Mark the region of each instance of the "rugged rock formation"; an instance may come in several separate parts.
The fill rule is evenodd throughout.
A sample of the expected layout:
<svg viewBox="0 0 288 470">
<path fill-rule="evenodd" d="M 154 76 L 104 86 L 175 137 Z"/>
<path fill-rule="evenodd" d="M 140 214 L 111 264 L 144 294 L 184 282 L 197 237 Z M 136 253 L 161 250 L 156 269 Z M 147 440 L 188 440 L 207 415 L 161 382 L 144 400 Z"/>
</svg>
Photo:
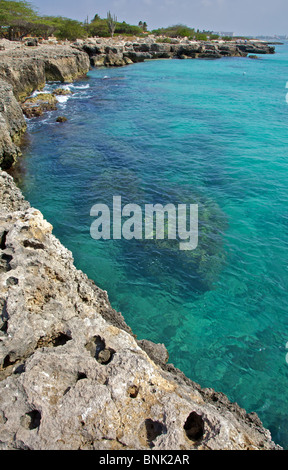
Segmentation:
<svg viewBox="0 0 288 470">
<path fill-rule="evenodd" d="M 48 45 L 42 45 L 32 49 L 18 44 L 15 48 L 0 52 L 0 77 L 12 85 L 16 98 L 21 101 L 31 94 L 34 90 L 38 90 L 44 87 L 46 81 L 72 81 L 84 75 L 88 72 L 90 65 L 87 54 L 69 46 L 63 45 L 54 46 Z"/>
<path fill-rule="evenodd" d="M 46 93 L 39 93 L 37 96 L 29 98 L 22 104 L 22 109 L 25 116 L 29 118 L 41 116 L 45 111 L 56 110 L 57 108 L 57 99 L 54 94 Z"/>
<path fill-rule="evenodd" d="M 143 39 L 138 38 L 134 42 L 117 39 L 113 40 L 100 38 L 94 38 L 76 41 L 73 46 L 78 49 L 85 52 L 89 55 L 92 66 L 123 66 L 132 63 L 151 59 L 170 58 L 178 58 L 182 59 L 189 58 L 215 58 L 239 56 L 247 56 L 248 53 L 261 54 L 270 54 L 275 52 L 275 48 L 264 43 L 256 42 L 251 42 L 245 43 L 233 41 L 229 42 L 218 41 L 204 42 L 175 39 L 168 42 L 158 42 L 162 40 L 151 36 Z"/>
<path fill-rule="evenodd" d="M 269 431 L 265 430 L 256 415 L 247 413 L 236 405 L 228 402 L 226 397 L 211 390 L 203 390 L 166 362 L 168 357 L 165 347 L 146 341 L 137 341 L 121 315 L 111 308 L 106 293 L 100 289 L 81 272 L 74 267 L 72 255 L 52 234 L 52 228 L 39 211 L 29 206 L 8 174 L 0 171 L 0 305 L 0 449 L 105 449 L 155 449 L 179 450 L 198 449 L 279 449 L 271 440 Z"/>
<path fill-rule="evenodd" d="M 21 107 L 17 101 L 14 95 L 12 86 L 8 83 L 0 79 L 0 166 L 4 169 L 11 167 L 16 160 L 20 152 L 19 148 L 17 144 L 21 135 L 26 129 L 26 124 Z"/>
<path fill-rule="evenodd" d="M 51 80 L 53 81 L 58 80 L 62 82 L 74 80 L 87 73 L 90 67 L 90 62 L 87 54 L 69 46 L 49 46 L 47 45 L 39 46 L 35 49 L 16 43 L 11 43 L 10 41 L 2 40 L 4 49 L 0 51 L 0 166 L 4 169 L 11 167 L 21 153 L 19 147 L 19 139 L 26 128 L 26 122 L 21 107 L 19 103 L 36 90 L 41 90 L 45 85 L 46 81 Z M 30 118 L 33 114 L 32 104 L 31 102 L 28 111 L 28 106 L 24 107 L 27 111 L 26 115 Z M 38 111 L 34 105 L 34 112 Z M 38 109 L 43 108 L 43 103 Z"/>
</svg>

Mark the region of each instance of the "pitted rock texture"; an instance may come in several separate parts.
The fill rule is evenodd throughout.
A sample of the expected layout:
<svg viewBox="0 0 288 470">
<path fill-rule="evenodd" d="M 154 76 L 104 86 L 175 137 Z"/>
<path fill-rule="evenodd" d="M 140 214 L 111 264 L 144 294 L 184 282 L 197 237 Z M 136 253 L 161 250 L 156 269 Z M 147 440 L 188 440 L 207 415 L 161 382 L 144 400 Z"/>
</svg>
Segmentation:
<svg viewBox="0 0 288 470">
<path fill-rule="evenodd" d="M 74 266 L 72 255 L 52 233 L 52 226 L 44 220 L 42 214 L 27 203 L 8 174 L 0 171 L 0 306 L 0 449 L 10 449 L 53 450 L 99 449 L 103 450 L 136 449 L 152 450 L 225 449 L 279 449 L 272 441 L 270 434 L 253 414 L 248 415 L 236 405 L 229 403 L 226 397 L 211 390 L 203 390 L 166 362 L 168 358 L 164 345 L 157 345 L 153 356 L 153 342 L 138 341 L 126 324 L 122 315 L 111 308 L 107 295 Z"/>
</svg>

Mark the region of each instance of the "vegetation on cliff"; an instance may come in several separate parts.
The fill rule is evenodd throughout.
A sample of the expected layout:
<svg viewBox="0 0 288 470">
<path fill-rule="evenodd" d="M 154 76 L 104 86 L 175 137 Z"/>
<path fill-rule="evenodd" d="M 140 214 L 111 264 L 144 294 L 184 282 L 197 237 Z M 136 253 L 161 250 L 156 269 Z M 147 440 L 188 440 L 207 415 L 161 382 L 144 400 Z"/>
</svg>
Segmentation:
<svg viewBox="0 0 288 470">
<path fill-rule="evenodd" d="M 216 39 L 220 36 L 211 32 L 207 31 L 200 32 L 199 29 L 196 32 L 195 29 L 182 24 L 177 24 L 164 28 L 159 28 L 151 31 L 153 35 L 160 36 L 164 36 L 167 38 L 186 37 L 189 39 L 203 40 L 212 39 Z"/>
<path fill-rule="evenodd" d="M 15 1 L 5 0 L 0 0 L 0 37 L 4 37 L 12 40 L 21 39 L 28 35 L 47 38 L 53 34 L 58 39 L 62 39 L 73 40 L 96 36 L 101 37 L 113 37 L 114 35 L 137 36 L 145 36 L 148 28 L 146 22 L 139 21 L 138 25 L 132 25 L 125 22 L 119 22 L 115 16 L 108 12 L 106 18 L 101 18 L 97 13 L 90 22 L 88 18 L 82 22 L 68 18 L 59 16 L 40 16 L 30 2 L 26 0 Z M 199 40 L 216 39 L 219 37 L 211 32 L 205 31 L 201 32 L 185 25 L 179 24 L 163 28 L 159 28 L 152 31 L 153 34 L 167 38 L 184 37 Z"/>
<path fill-rule="evenodd" d="M 62 17 L 44 16 L 40 16 L 29 2 L 25 0 L 15 1 L 1 0 L 0 5 L 0 36 L 12 40 L 21 39 L 27 35 L 36 36 L 40 36 L 46 38 L 55 33 L 59 39 L 68 38 L 72 39 L 85 36 L 85 31 L 81 22 Z"/>
<path fill-rule="evenodd" d="M 0 37 L 4 37 L 11 40 L 21 39 L 26 36 L 29 35 L 47 38 L 53 34 L 57 39 L 64 39 L 73 40 L 90 36 L 110 37 L 115 34 L 136 35 L 141 35 L 147 28 L 146 22 L 139 22 L 139 26 L 127 24 L 124 20 L 122 23 L 118 22 L 115 16 L 108 12 L 107 18 L 100 18 L 97 13 L 90 23 L 87 19 L 83 22 L 59 16 L 40 16 L 30 2 L 23 0 L 17 1 L 1 0 L 0 5 Z"/>
</svg>

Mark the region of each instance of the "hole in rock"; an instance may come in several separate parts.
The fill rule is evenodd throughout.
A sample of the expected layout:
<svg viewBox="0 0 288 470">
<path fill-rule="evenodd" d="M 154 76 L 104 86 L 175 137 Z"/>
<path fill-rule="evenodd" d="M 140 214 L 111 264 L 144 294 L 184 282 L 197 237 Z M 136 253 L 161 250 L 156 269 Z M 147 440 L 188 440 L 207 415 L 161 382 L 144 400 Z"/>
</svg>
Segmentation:
<svg viewBox="0 0 288 470">
<path fill-rule="evenodd" d="M 15 364 L 16 361 L 11 358 L 10 354 L 9 354 L 5 356 L 3 363 L 3 368 L 6 368 L 14 364 Z"/>
<path fill-rule="evenodd" d="M 131 398 L 136 398 L 139 392 L 139 388 L 135 385 L 133 385 L 128 387 L 128 393 L 130 397 Z"/>
<path fill-rule="evenodd" d="M 112 348 L 107 348 L 105 342 L 106 341 L 99 336 L 95 336 L 92 338 L 86 343 L 85 348 L 90 352 L 91 356 L 97 360 L 100 363 L 104 365 L 108 364 L 112 359 L 115 352 Z"/>
<path fill-rule="evenodd" d="M 34 410 L 26 414 L 26 415 L 29 419 L 28 424 L 28 428 L 31 430 L 38 428 L 40 426 L 41 418 L 41 413 L 37 410 Z"/>
<path fill-rule="evenodd" d="M 66 343 L 72 339 L 72 337 L 71 336 L 64 333 L 59 333 L 57 336 L 52 339 L 52 343 L 54 347 L 65 345 Z"/>
<path fill-rule="evenodd" d="M 14 373 L 15 374 L 23 374 L 21 373 L 25 372 L 26 365 L 25 362 L 21 364 L 20 364 L 15 368 Z"/>
<path fill-rule="evenodd" d="M 0 239 L 0 248 L 1 250 L 5 250 L 6 248 L 6 239 L 8 232 L 9 231 L 5 231 L 1 234 Z"/>
<path fill-rule="evenodd" d="M 165 425 L 158 421 L 154 421 L 151 419 L 146 419 L 145 422 L 146 439 L 148 443 L 150 448 L 154 448 L 154 444 L 153 442 L 156 438 L 162 434 L 164 434 L 168 431 Z"/>
<path fill-rule="evenodd" d="M 19 282 L 19 280 L 15 277 L 12 276 L 10 277 L 6 280 L 6 285 L 9 286 L 17 285 Z"/>
<path fill-rule="evenodd" d="M 8 321 L 6 320 L 4 320 L 0 328 L 0 332 L 1 331 L 5 333 L 7 333 L 8 329 Z"/>
<path fill-rule="evenodd" d="M 12 269 L 10 263 L 12 261 L 13 257 L 10 255 L 3 253 L 0 257 L 0 272 L 7 272 L 11 270 Z"/>
<path fill-rule="evenodd" d="M 27 240 L 29 239 L 25 240 L 24 239 L 23 246 L 26 247 L 36 249 L 44 249 L 45 247 L 43 243 L 38 242 L 31 240 Z"/>
<path fill-rule="evenodd" d="M 202 417 L 195 412 L 191 412 L 187 418 L 185 423 L 184 425 L 184 429 L 189 440 L 194 441 L 198 441 L 203 438 L 204 430 L 204 421 Z"/>
<path fill-rule="evenodd" d="M 0 312 L 1 310 L 0 319 L 0 330 L 5 333 L 7 333 L 8 329 L 8 318 L 9 318 L 7 310 L 7 303 L 6 299 L 2 298 L 0 298 Z"/>
<path fill-rule="evenodd" d="M 85 373 L 79 372 L 78 371 L 77 377 L 77 381 L 87 378 L 87 375 Z"/>
<path fill-rule="evenodd" d="M 45 337 L 41 337 L 38 341 L 37 346 L 37 348 L 46 347 L 56 347 L 65 345 L 66 343 L 72 339 L 72 336 L 64 333 L 63 332 L 59 332 L 59 333 L 49 336 Z"/>
</svg>

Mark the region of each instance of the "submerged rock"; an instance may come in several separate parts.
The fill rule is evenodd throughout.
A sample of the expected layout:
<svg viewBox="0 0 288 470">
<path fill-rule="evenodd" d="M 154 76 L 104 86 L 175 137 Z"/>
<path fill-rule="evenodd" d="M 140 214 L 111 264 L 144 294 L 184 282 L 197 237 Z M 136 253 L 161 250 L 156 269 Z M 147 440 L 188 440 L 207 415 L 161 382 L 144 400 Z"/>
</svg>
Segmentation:
<svg viewBox="0 0 288 470">
<path fill-rule="evenodd" d="M 59 116 L 58 118 L 57 116 L 56 122 L 58 122 L 62 123 L 67 121 L 67 118 L 64 116 Z"/>
</svg>

